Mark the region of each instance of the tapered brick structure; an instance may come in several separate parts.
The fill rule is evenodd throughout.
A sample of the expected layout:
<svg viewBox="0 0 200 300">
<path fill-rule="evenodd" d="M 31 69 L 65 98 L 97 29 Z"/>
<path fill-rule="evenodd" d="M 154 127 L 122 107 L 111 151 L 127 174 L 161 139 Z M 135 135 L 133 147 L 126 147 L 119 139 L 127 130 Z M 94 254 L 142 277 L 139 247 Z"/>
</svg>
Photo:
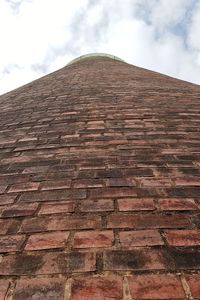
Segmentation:
<svg viewBox="0 0 200 300">
<path fill-rule="evenodd" d="M 200 201 L 200 161 L 200 120 L 199 116 L 200 90 L 199 86 L 188 83 L 130 65 L 113 57 L 97 56 L 78 60 L 60 70 L 0 97 L 0 299 L 71 300 L 189 299 L 200 299 L 200 221 L 199 217 Z"/>
</svg>

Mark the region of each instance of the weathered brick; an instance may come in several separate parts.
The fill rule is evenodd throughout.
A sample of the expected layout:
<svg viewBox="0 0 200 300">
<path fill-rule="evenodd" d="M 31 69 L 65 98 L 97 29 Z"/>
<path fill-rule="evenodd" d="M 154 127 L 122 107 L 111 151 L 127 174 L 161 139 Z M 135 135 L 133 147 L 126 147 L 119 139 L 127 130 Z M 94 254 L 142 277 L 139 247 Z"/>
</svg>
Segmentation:
<svg viewBox="0 0 200 300">
<path fill-rule="evenodd" d="M 155 209 L 155 205 L 153 199 L 151 198 L 128 198 L 126 199 L 118 199 L 118 203 L 119 211 L 136 211 L 149 210 L 153 210 Z"/>
<path fill-rule="evenodd" d="M 132 179 L 126 178 L 109 178 L 111 179 L 107 179 L 106 183 L 108 184 L 105 184 L 109 187 L 127 187 L 136 186 L 136 182 Z"/>
<path fill-rule="evenodd" d="M 155 275 L 151 274 L 149 275 L 136 275 L 128 277 L 127 276 L 128 279 L 129 287 L 131 295 L 134 299 L 153 299 L 157 300 L 160 299 L 183 299 L 185 298 L 185 294 L 179 277 L 175 275 L 167 274 L 161 274 Z"/>
<path fill-rule="evenodd" d="M 71 184 L 71 180 L 58 180 L 54 181 L 47 181 L 42 183 L 41 186 L 41 190 L 52 190 L 61 189 L 70 188 Z"/>
<path fill-rule="evenodd" d="M 22 225 L 20 229 L 20 232 L 35 232 L 63 230 L 79 229 L 96 229 L 100 227 L 101 225 L 101 219 L 102 218 L 93 216 L 94 217 L 75 217 L 65 216 L 54 215 L 50 216 L 41 216 L 33 218 L 25 219 L 22 223 Z"/>
<path fill-rule="evenodd" d="M 63 232 L 57 232 L 43 233 L 31 235 L 28 239 L 27 243 L 25 247 L 25 250 L 38 250 L 47 249 L 60 248 L 64 248 L 65 246 L 69 236 L 69 232 L 65 232 L 61 231 Z"/>
<path fill-rule="evenodd" d="M 10 195 L 4 194 L 6 195 L 0 195 L 0 205 L 12 204 L 15 200 L 16 199 L 16 195 Z"/>
<path fill-rule="evenodd" d="M 165 231 L 165 235 L 168 243 L 172 246 L 181 246 L 185 247 L 192 246 L 200 246 L 200 231 L 199 229 L 196 229 L 192 230 L 171 230 Z"/>
<path fill-rule="evenodd" d="M 109 199 L 104 199 L 100 200 L 94 199 L 96 200 L 85 200 L 80 203 L 80 208 L 79 206 L 80 211 L 85 212 L 98 212 L 109 211 L 113 211 L 114 209 L 114 207 L 113 200 Z"/>
<path fill-rule="evenodd" d="M 175 179 L 175 185 L 178 186 L 200 186 L 200 179 L 197 177 L 191 178 L 193 177 L 189 177 L 185 178 L 179 178 Z"/>
<path fill-rule="evenodd" d="M 96 257 L 94 253 L 90 253 L 72 252 L 68 253 L 60 252 L 53 252 L 51 253 L 27 254 L 11 255 L 5 256 L 2 261 L 0 265 L 0 275 L 18 275 L 16 276 L 25 275 L 39 275 L 58 274 L 62 274 L 74 272 L 88 272 L 95 271 L 96 267 Z"/>
<path fill-rule="evenodd" d="M 103 180 L 99 179 L 76 179 L 72 181 L 72 187 L 75 188 L 94 188 L 103 187 L 104 185 L 104 184 Z"/>
<path fill-rule="evenodd" d="M 155 178 L 144 178 L 140 180 L 142 186 L 147 187 L 170 187 L 172 184 L 171 180 L 167 178 L 153 179 Z"/>
<path fill-rule="evenodd" d="M 191 220 L 190 220 L 189 216 L 177 215 L 168 215 L 148 214 L 115 214 L 108 216 L 107 228 L 126 228 L 143 229 L 164 228 L 183 228 L 192 226 Z"/>
<path fill-rule="evenodd" d="M 4 193 L 7 187 L 7 185 L 0 185 L 0 194 Z"/>
<path fill-rule="evenodd" d="M 164 243 L 158 230 L 140 230 L 138 231 L 125 231 L 119 232 L 120 242 L 123 247 L 129 247 L 148 246 L 159 246 L 164 244 Z"/>
<path fill-rule="evenodd" d="M 8 231 L 11 227 L 13 223 L 13 221 L 11 220 L 0 220 L 0 234 L 2 235 L 7 234 Z"/>
<path fill-rule="evenodd" d="M 33 167 L 28 167 L 24 169 L 22 173 L 26 174 L 39 173 L 46 173 L 48 171 L 49 167 L 50 166 L 31 166 Z"/>
<path fill-rule="evenodd" d="M 107 188 L 95 188 L 90 190 L 90 194 L 91 198 L 112 198 L 129 197 L 133 197 L 137 196 L 136 188 L 124 187 L 109 187 Z"/>
<path fill-rule="evenodd" d="M 9 284 L 9 280 L 3 279 L 1 279 L 0 282 L 0 299 L 4 300 L 5 298 L 6 300 L 6 295 L 8 290 Z"/>
<path fill-rule="evenodd" d="M 121 277 L 112 275 L 114 276 L 104 277 L 82 278 L 74 279 L 71 290 L 71 300 L 85 300 L 83 299 L 92 300 L 100 300 L 104 299 L 111 300 L 111 299 L 116 300 L 122 300 L 123 298 L 123 286 L 122 288 L 123 282 Z"/>
<path fill-rule="evenodd" d="M 50 191 L 46 191 L 27 193 L 22 193 L 24 194 L 20 197 L 20 201 L 25 202 L 37 202 L 52 201 L 56 201 L 78 199 L 82 199 L 86 198 L 86 190 L 82 189 L 66 189 L 64 190 Z"/>
<path fill-rule="evenodd" d="M 13 192 L 18 192 L 29 191 L 33 191 L 38 190 L 39 186 L 39 183 L 33 182 L 29 182 L 31 183 L 27 183 L 15 184 L 11 186 L 8 192 L 10 193 Z"/>
<path fill-rule="evenodd" d="M 134 249 L 136 250 L 126 251 L 108 251 L 104 253 L 104 270 L 114 271 L 121 270 L 162 270 L 169 269 L 172 265 L 173 261 L 168 258 L 166 254 L 163 250 L 151 249 Z"/>
<path fill-rule="evenodd" d="M 75 206 L 75 202 L 71 201 L 67 201 L 69 202 L 62 202 L 58 203 L 54 202 L 50 203 L 46 203 L 42 204 L 41 209 L 40 207 L 39 215 L 47 214 L 51 214 L 66 213 L 74 212 Z"/>
<path fill-rule="evenodd" d="M 186 280 L 189 286 L 189 288 L 193 298 L 198 299 L 200 298 L 200 274 L 192 274 L 190 275 L 186 275 Z"/>
<path fill-rule="evenodd" d="M 25 236 L 23 235 L 6 235 L 8 236 L 4 236 L 0 237 L 0 253 L 5 253 L 9 252 L 18 251 L 20 250 L 22 245 L 25 240 Z"/>
<path fill-rule="evenodd" d="M 113 233 L 113 232 L 109 230 L 107 231 L 88 231 L 76 232 L 74 237 L 74 241 L 73 244 L 74 248 L 91 248 L 96 247 L 94 248 L 105 247 L 111 247 L 114 238 Z"/>
<path fill-rule="evenodd" d="M 64 287 L 65 287 L 63 279 L 40 278 L 39 278 L 30 279 L 21 279 L 17 281 L 16 287 L 14 291 L 13 298 L 13 300 L 19 300 L 23 299 L 30 300 L 34 299 L 37 300 L 43 299 L 47 300 L 58 299 L 64 299 Z"/>
<path fill-rule="evenodd" d="M 181 198 L 183 199 L 173 198 L 166 199 L 168 198 L 164 199 L 159 199 L 158 202 L 161 210 L 165 211 L 178 210 L 184 211 L 185 210 L 198 210 L 198 207 L 193 199 L 187 199 Z"/>
<path fill-rule="evenodd" d="M 7 208 L 2 211 L 2 215 L 0 216 L 7 218 L 19 217 L 24 216 L 32 216 L 34 214 L 38 207 L 38 205 L 37 203 L 25 204 L 20 203 L 20 204 L 13 205 Z"/>
</svg>

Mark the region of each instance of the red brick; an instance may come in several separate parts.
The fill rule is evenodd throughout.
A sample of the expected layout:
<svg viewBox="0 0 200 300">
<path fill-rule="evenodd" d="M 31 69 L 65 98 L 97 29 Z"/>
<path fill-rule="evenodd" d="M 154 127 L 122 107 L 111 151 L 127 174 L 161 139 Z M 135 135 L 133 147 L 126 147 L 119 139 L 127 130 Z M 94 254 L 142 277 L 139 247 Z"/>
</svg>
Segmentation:
<svg viewBox="0 0 200 300">
<path fill-rule="evenodd" d="M 0 234 L 2 235 L 7 234 L 8 231 L 11 227 L 13 223 L 12 220 L 0 220 Z"/>
<path fill-rule="evenodd" d="M 171 183 L 172 184 L 170 179 L 166 178 L 154 179 L 155 178 L 150 179 L 152 178 L 144 178 L 140 180 L 141 184 L 143 185 L 141 186 L 148 187 L 171 187 Z"/>
<path fill-rule="evenodd" d="M 20 203 L 20 204 L 13 205 L 3 210 L 2 215 L 2 217 L 8 218 L 9 217 L 17 217 L 26 216 L 30 216 L 34 214 L 38 207 L 38 205 L 37 203 L 25 204 Z"/>
<path fill-rule="evenodd" d="M 165 274 L 161 274 L 155 275 L 152 274 L 148 275 L 137 275 L 128 277 L 128 281 L 131 295 L 134 299 L 156 299 L 154 300 L 163 299 L 185 299 L 185 296 L 183 288 L 181 284 L 181 282 L 178 276 Z"/>
<path fill-rule="evenodd" d="M 121 251 L 108 251 L 104 253 L 104 270 L 111 271 L 124 270 L 164 270 L 169 268 L 172 266 L 172 262 L 170 258 L 166 257 L 166 253 L 164 251 L 155 249 L 135 249 L 133 250 L 128 250 L 130 251 L 125 250 Z"/>
<path fill-rule="evenodd" d="M 0 194 L 4 193 L 7 187 L 7 185 L 0 185 Z"/>
<path fill-rule="evenodd" d="M 200 179 L 198 177 L 190 178 L 192 177 L 189 177 L 185 178 L 179 178 L 175 179 L 175 185 L 178 186 L 200 186 Z"/>
<path fill-rule="evenodd" d="M 133 211 L 150 210 L 154 210 L 155 208 L 154 202 L 152 198 L 129 198 L 125 199 L 118 199 L 118 203 L 119 211 Z"/>
<path fill-rule="evenodd" d="M 143 229 L 164 228 L 182 228 L 187 227 L 192 225 L 190 218 L 186 216 L 180 215 L 167 215 L 147 214 L 115 214 L 108 216 L 107 228 L 126 228 Z"/>
<path fill-rule="evenodd" d="M 120 178 L 110 178 L 112 179 L 108 179 L 107 182 L 107 186 L 112 187 L 123 187 L 136 186 L 136 184 L 133 179 L 131 180 L 132 179 Z"/>
<path fill-rule="evenodd" d="M 15 184 L 11 186 L 8 192 L 10 193 L 12 192 L 16 192 L 31 191 L 38 190 L 39 186 L 39 183 L 33 182 L 29 182 L 31 183 L 27 183 Z"/>
<path fill-rule="evenodd" d="M 0 253 L 4 253 L 16 251 L 19 251 L 22 245 L 25 240 L 25 236 L 23 235 L 6 235 L 8 236 L 4 236 L 0 237 Z"/>
<path fill-rule="evenodd" d="M 198 208 L 196 204 L 193 199 L 187 199 L 179 198 L 181 199 L 175 198 L 171 198 L 167 199 L 168 198 L 164 199 L 159 199 L 158 202 L 161 210 L 165 211 L 176 210 L 198 210 Z"/>
<path fill-rule="evenodd" d="M 63 274 L 75 272 L 88 272 L 95 271 L 96 267 L 96 257 L 94 253 L 90 253 L 72 252 L 68 253 L 60 252 L 38 253 L 27 254 L 26 253 L 15 255 L 8 255 L 4 257 L 0 265 L 0 275 L 14 275 L 18 276 L 25 275 L 38 275 L 59 274 Z"/>
<path fill-rule="evenodd" d="M 20 232 L 35 232 L 63 230 L 82 229 L 96 229 L 100 227 L 101 225 L 101 218 L 97 216 L 89 217 L 73 217 L 67 216 L 53 215 L 51 216 L 41 216 L 33 218 L 25 219 L 22 223 L 22 225 L 20 229 Z"/>
<path fill-rule="evenodd" d="M 51 203 L 46 203 L 42 204 L 41 209 L 40 207 L 39 215 L 47 214 L 51 214 L 66 213 L 74 212 L 75 207 L 75 203 L 72 201 L 67 201 L 69 202 Z"/>
<path fill-rule="evenodd" d="M 11 204 L 15 201 L 16 197 L 16 194 L 15 196 L 11 195 L 6 195 L 8 194 L 4 195 L 0 195 L 0 205 Z"/>
<path fill-rule="evenodd" d="M 25 250 L 38 250 L 47 249 L 60 248 L 64 248 L 68 239 L 69 235 L 69 232 L 52 232 L 50 233 L 43 233 L 31 235 L 28 240 L 26 245 Z"/>
<path fill-rule="evenodd" d="M 72 187 L 75 188 L 94 188 L 103 187 L 104 185 L 103 180 L 97 179 L 77 179 L 72 181 Z"/>
<path fill-rule="evenodd" d="M 168 242 L 171 246 L 181 246 L 185 247 L 192 246 L 200 246 L 200 229 L 195 229 L 193 230 L 171 230 L 165 231 L 166 238 Z"/>
<path fill-rule="evenodd" d="M 0 282 L 0 299 L 4 300 L 5 298 L 6 300 L 6 295 L 8 290 L 9 284 L 9 280 L 1 279 Z"/>
<path fill-rule="evenodd" d="M 91 198 L 112 198 L 129 197 L 133 197 L 137 196 L 136 188 L 124 187 L 110 187 L 108 188 L 99 188 L 95 189 L 95 188 L 90 190 L 90 194 Z"/>
<path fill-rule="evenodd" d="M 120 241 L 121 245 L 124 247 L 128 247 L 147 246 L 159 246 L 164 244 L 163 240 L 162 240 L 161 236 L 157 230 L 141 230 L 137 231 L 123 231 L 119 233 Z"/>
<path fill-rule="evenodd" d="M 70 188 L 71 184 L 71 180 L 58 180 L 54 181 L 47 181 L 42 183 L 41 186 L 41 190 L 48 190 L 61 189 Z"/>
<path fill-rule="evenodd" d="M 198 299 L 200 298 L 200 274 L 193 274 L 189 275 L 186 275 L 186 279 L 188 284 L 193 298 Z"/>
<path fill-rule="evenodd" d="M 117 276 L 109 276 L 109 277 L 79 278 L 74 280 L 72 284 L 71 293 L 71 300 L 104 300 L 102 299 L 109 300 L 122 300 L 123 298 L 123 289 L 122 285 L 123 283 L 122 278 L 121 278 Z"/>
<path fill-rule="evenodd" d="M 23 299 L 30 300 L 34 299 L 37 300 L 46 299 L 44 300 L 61 299 L 59 300 L 64 299 L 64 280 L 62 279 L 40 278 L 36 278 L 32 279 L 21 279 L 17 282 L 16 287 L 14 291 L 13 298 L 13 300 L 21 300 Z"/>
<path fill-rule="evenodd" d="M 102 247 L 111 247 L 113 242 L 114 237 L 112 231 L 85 231 L 81 232 L 76 232 L 74 237 L 74 241 L 73 244 L 74 248 L 90 248 L 97 247 L 95 248 Z"/>
<path fill-rule="evenodd" d="M 113 200 L 109 199 L 101 200 L 97 200 L 98 199 L 94 200 L 85 200 L 80 203 L 80 208 L 79 206 L 80 211 L 85 212 L 93 212 L 109 211 L 113 211 L 114 209 L 114 207 Z"/>
</svg>

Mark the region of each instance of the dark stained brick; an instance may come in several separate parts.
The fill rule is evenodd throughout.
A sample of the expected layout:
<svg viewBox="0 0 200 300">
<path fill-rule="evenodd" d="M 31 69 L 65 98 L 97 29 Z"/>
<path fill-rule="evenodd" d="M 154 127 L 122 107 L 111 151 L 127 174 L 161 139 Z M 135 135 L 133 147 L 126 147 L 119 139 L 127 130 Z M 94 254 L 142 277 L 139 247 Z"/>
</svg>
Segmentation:
<svg viewBox="0 0 200 300">
<path fill-rule="evenodd" d="M 61 230 L 82 229 L 94 229 L 99 228 L 101 224 L 101 220 L 100 217 L 74 217 L 64 216 L 54 215 L 52 216 L 42 216 L 33 218 L 25 219 L 22 223 L 22 225 L 20 229 L 20 232 L 34 232 L 51 231 Z"/>
<path fill-rule="evenodd" d="M 109 199 L 104 199 L 100 200 L 94 199 L 96 200 L 85 200 L 81 202 L 79 207 L 80 211 L 85 212 L 98 212 L 109 211 L 113 211 L 114 209 L 114 205 L 113 200 Z"/>
<path fill-rule="evenodd" d="M 9 218 L 25 216 L 30 216 L 34 214 L 38 207 L 38 205 L 37 203 L 25 204 L 21 203 L 19 204 L 13 205 L 3 210 L 2 213 L 1 217 Z"/>
<path fill-rule="evenodd" d="M 16 287 L 14 291 L 13 300 L 19 300 L 23 299 L 30 300 L 34 299 L 37 300 L 46 299 L 44 300 L 60 299 L 64 299 L 64 287 L 65 287 L 63 279 L 40 278 L 34 278 L 36 279 L 21 279 L 17 281 Z"/>
<path fill-rule="evenodd" d="M 62 273 L 62 274 L 74 272 L 87 272 L 94 271 L 96 267 L 96 258 L 94 253 L 85 253 L 73 252 L 69 253 L 57 252 L 51 252 L 53 253 L 39 254 L 24 254 L 5 256 L 2 261 L 0 265 L 0 275 L 40 275 L 57 274 Z"/>
<path fill-rule="evenodd" d="M 136 190 L 135 188 L 125 187 L 112 187 L 108 188 L 95 188 L 90 190 L 90 194 L 91 198 L 114 198 L 127 197 L 131 197 L 137 196 Z"/>
<path fill-rule="evenodd" d="M 172 266 L 173 262 L 166 254 L 164 250 L 145 249 L 137 250 L 139 249 L 135 250 L 127 251 L 111 251 L 105 252 L 104 257 L 104 270 L 114 271 L 121 270 L 163 270 L 168 269 Z"/>
<path fill-rule="evenodd" d="M 22 245 L 25 240 L 25 236 L 23 235 L 6 235 L 8 236 L 4 236 L 0 237 L 0 253 L 6 253 L 15 251 L 19 251 Z"/>
<path fill-rule="evenodd" d="M 65 200 L 78 199 L 82 199 L 86 198 L 86 191 L 83 189 L 67 189 L 63 190 L 51 191 L 46 191 L 29 193 L 25 193 L 20 197 L 20 201 L 25 202 L 37 202 L 50 201 Z"/>
<path fill-rule="evenodd" d="M 171 257 L 174 261 L 177 269 L 186 270 L 194 269 L 199 270 L 200 268 L 200 250 L 190 249 L 191 248 L 187 249 L 170 249 L 169 253 Z"/>
</svg>

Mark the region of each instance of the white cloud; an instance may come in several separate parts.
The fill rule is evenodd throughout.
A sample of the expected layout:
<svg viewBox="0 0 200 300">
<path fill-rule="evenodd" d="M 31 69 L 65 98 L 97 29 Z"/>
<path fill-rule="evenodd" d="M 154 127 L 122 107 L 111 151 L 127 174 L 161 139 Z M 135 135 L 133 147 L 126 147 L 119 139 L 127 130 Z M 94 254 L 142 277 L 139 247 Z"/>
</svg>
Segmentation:
<svg viewBox="0 0 200 300">
<path fill-rule="evenodd" d="M 200 84 L 200 0 L 122 0 L 78 0 L 74 1 L 60 0 L 0 0 L 0 94 L 61 67 L 77 56 L 91 52 L 107 52 L 118 56 L 130 63 L 157 71 L 179 78 Z"/>
</svg>

